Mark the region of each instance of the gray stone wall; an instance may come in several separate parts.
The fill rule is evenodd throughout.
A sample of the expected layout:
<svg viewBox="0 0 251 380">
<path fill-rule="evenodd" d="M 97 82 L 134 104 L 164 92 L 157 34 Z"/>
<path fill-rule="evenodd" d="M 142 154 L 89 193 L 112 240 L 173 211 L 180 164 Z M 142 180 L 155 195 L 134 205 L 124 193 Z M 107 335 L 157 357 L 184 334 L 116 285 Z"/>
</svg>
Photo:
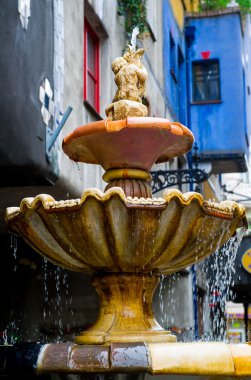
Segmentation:
<svg viewBox="0 0 251 380">
<path fill-rule="evenodd" d="M 71 2 L 64 0 L 64 89 L 62 110 L 66 109 L 69 104 L 73 107 L 73 111 L 61 134 L 61 139 L 78 126 L 97 120 L 95 116 L 83 105 L 83 40 L 84 20 L 85 16 L 100 38 L 100 117 L 105 118 L 104 110 L 111 101 L 116 91 L 113 74 L 110 67 L 114 58 L 121 55 L 125 45 L 124 18 L 117 15 L 117 2 L 113 0 L 77 0 Z M 165 103 L 163 85 L 162 27 L 162 2 L 149 0 L 148 5 L 149 9 L 148 16 L 154 35 L 149 34 L 140 42 L 146 50 L 144 62 L 149 73 L 149 79 L 147 84 L 151 115 L 171 118 Z M 60 178 L 56 185 L 77 195 L 81 194 L 84 188 L 97 187 L 103 190 L 106 184 L 102 181 L 103 169 L 95 165 L 77 164 L 72 163 L 64 154 L 60 153 Z"/>
</svg>

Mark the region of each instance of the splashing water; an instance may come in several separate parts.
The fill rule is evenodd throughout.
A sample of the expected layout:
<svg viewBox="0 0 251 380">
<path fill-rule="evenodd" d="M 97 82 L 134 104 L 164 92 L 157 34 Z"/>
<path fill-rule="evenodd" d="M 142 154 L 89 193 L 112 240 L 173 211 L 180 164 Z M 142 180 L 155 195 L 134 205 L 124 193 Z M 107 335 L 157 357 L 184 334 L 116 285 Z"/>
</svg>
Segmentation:
<svg viewBox="0 0 251 380">
<path fill-rule="evenodd" d="M 19 341 L 20 339 L 19 333 L 19 329 L 16 324 L 16 321 L 13 321 L 13 320 L 9 322 L 5 329 L 2 333 L 2 344 L 6 346 L 8 345 L 12 345 Z"/>
<path fill-rule="evenodd" d="M 161 276 L 160 281 L 158 299 L 159 307 L 158 305 L 159 313 L 159 322 L 164 328 L 168 330 L 171 328 L 175 327 L 175 316 L 177 311 L 180 307 L 179 302 L 180 304 L 180 299 L 175 294 L 180 281 L 181 276 L 179 272 L 168 276 Z"/>
<path fill-rule="evenodd" d="M 131 45 L 130 46 L 132 51 L 136 51 L 136 47 L 137 37 L 139 33 L 139 28 L 137 27 L 135 27 L 132 32 L 131 43 Z"/>
<path fill-rule="evenodd" d="M 206 339 L 207 340 L 226 341 L 226 317 L 225 312 L 226 302 L 233 297 L 231 288 L 234 286 L 235 263 L 236 255 L 245 231 L 243 228 L 237 231 L 236 235 L 230 238 L 228 242 L 224 244 L 222 248 L 218 248 L 212 256 L 206 260 L 203 266 L 206 276 L 208 280 L 206 284 L 207 286 L 207 296 L 209 301 L 210 317 L 211 323 L 210 330 Z"/>
<path fill-rule="evenodd" d="M 62 299 L 61 294 L 62 288 L 61 290 L 62 284 L 61 285 L 62 279 L 62 269 L 59 267 L 56 268 L 55 277 L 56 297 L 56 301 L 54 305 L 55 311 L 56 316 L 57 314 L 57 318 L 55 320 L 55 327 L 59 329 L 59 342 L 60 340 L 60 336 L 64 335 L 63 334 L 62 313 L 63 315 Z"/>
<path fill-rule="evenodd" d="M 45 259 L 44 259 L 42 268 L 43 270 L 43 293 L 44 298 L 43 311 L 43 320 L 46 321 L 48 317 L 49 318 L 51 314 L 50 305 L 49 295 L 48 284 L 48 261 Z M 45 335 L 45 341 L 47 337 Z"/>
<path fill-rule="evenodd" d="M 225 310 L 226 302 L 233 297 L 231 288 L 234 284 L 235 264 L 236 255 L 245 231 L 241 229 L 220 248 L 221 242 L 228 229 L 226 224 L 222 231 L 214 254 L 201 263 L 195 265 L 197 271 L 203 274 L 203 281 L 206 292 L 202 303 L 200 292 L 196 291 L 196 295 L 198 307 L 205 309 L 199 313 L 202 318 L 199 322 L 203 325 L 200 334 L 200 338 L 207 341 L 214 340 L 224 341 L 226 337 L 226 321 Z M 194 339 L 194 319 L 192 311 L 187 309 L 192 302 L 192 287 L 187 286 L 191 278 L 191 271 L 186 273 L 177 273 L 167 276 L 161 276 L 158 298 L 155 301 L 155 314 L 158 318 L 161 325 L 165 328 L 178 333 L 179 340 L 186 341 L 190 341 Z M 195 253 L 199 260 L 200 253 L 206 248 L 203 237 L 204 225 L 197 237 L 197 249 Z M 213 248 L 213 235 L 211 244 Z M 197 284 L 196 288 L 199 289 Z"/>
<path fill-rule="evenodd" d="M 43 268 L 43 286 L 44 298 L 43 319 L 45 323 L 49 321 L 53 318 L 54 322 L 54 328 L 50 328 L 50 333 L 55 331 L 54 338 L 46 335 L 42 338 L 51 341 L 52 339 L 57 342 L 63 341 L 65 333 L 69 333 L 70 329 L 69 322 L 67 325 L 65 330 L 64 325 L 64 316 L 67 311 L 73 317 L 74 314 L 72 308 L 72 298 L 70 295 L 69 286 L 68 275 L 66 271 L 59 267 L 53 268 L 48 268 L 48 263 L 46 259 L 44 259 Z"/>
<path fill-rule="evenodd" d="M 19 328 L 18 328 L 14 317 L 14 313 L 12 308 L 11 307 L 9 321 L 2 332 L 1 340 L 1 344 L 6 345 L 12 345 L 18 341 L 19 339 Z M 18 247 L 18 237 L 14 235 L 10 235 L 10 252 L 13 258 L 13 280 L 15 284 L 14 278 L 16 275 L 18 260 L 18 253 L 17 255 Z"/>
<path fill-rule="evenodd" d="M 14 272 L 16 272 L 17 268 L 17 255 L 18 243 L 18 239 L 15 235 L 11 235 L 11 241 L 10 245 L 12 254 L 14 259 Z"/>
<path fill-rule="evenodd" d="M 7 330 L 6 328 L 3 332 L 2 336 L 3 340 L 3 343 L 6 347 L 8 344 L 8 339 Z"/>
</svg>

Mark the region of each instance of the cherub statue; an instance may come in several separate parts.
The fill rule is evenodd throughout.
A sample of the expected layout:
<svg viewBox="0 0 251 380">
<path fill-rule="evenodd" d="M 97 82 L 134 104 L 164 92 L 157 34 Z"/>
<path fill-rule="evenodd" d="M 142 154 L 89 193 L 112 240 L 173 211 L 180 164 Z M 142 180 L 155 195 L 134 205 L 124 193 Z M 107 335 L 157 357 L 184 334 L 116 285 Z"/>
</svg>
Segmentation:
<svg viewBox="0 0 251 380">
<path fill-rule="evenodd" d="M 142 104 L 142 97 L 144 96 L 146 88 L 145 83 L 148 76 L 146 69 L 140 60 L 141 57 L 144 53 L 144 49 L 134 50 L 133 46 L 129 46 L 128 51 L 121 57 L 116 58 L 112 63 L 112 69 L 115 75 L 115 82 L 118 88 L 112 103 L 106 109 L 106 114 L 110 119 L 115 120 L 123 119 L 129 116 L 147 116 L 148 110 L 146 106 Z"/>
<path fill-rule="evenodd" d="M 128 51 L 121 57 L 116 58 L 112 63 L 112 69 L 115 75 L 115 82 L 118 88 L 115 96 L 112 102 L 116 102 L 120 100 L 130 100 L 142 103 L 142 97 L 144 96 L 146 88 L 145 83 L 148 76 L 147 72 L 144 66 L 140 60 L 141 57 L 144 53 L 144 49 L 139 49 L 134 52 L 130 45 Z"/>
</svg>

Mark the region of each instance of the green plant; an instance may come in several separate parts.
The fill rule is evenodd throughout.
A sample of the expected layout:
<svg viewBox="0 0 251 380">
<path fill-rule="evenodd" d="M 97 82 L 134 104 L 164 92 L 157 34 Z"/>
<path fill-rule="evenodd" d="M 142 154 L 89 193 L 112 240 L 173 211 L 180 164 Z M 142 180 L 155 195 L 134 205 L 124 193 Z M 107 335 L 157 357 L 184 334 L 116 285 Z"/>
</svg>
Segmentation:
<svg viewBox="0 0 251 380">
<path fill-rule="evenodd" d="M 251 9 L 251 0 L 239 0 L 237 1 L 240 7 L 242 13 L 250 13 Z"/>
<path fill-rule="evenodd" d="M 138 26 L 140 34 L 142 34 L 148 31 L 147 14 L 146 4 L 146 0 L 118 0 L 118 14 L 125 16 L 125 30 L 127 42 L 129 42 L 134 28 Z"/>
<path fill-rule="evenodd" d="M 215 10 L 219 9 L 226 8 L 230 1 L 231 0 L 200 0 L 199 5 L 199 9 L 200 11 L 211 10 Z M 236 0 L 240 8 L 242 14 L 251 12 L 251 0 Z"/>
<path fill-rule="evenodd" d="M 199 9 L 200 11 L 209 10 L 221 9 L 226 7 L 229 1 L 230 0 L 201 0 L 199 4 Z"/>
</svg>

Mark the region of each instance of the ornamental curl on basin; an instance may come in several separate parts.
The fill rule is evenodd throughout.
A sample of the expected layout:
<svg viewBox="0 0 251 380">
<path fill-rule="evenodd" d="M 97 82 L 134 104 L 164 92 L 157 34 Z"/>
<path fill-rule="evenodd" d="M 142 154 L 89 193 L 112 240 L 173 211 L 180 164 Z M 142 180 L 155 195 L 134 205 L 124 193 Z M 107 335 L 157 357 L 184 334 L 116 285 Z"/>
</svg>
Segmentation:
<svg viewBox="0 0 251 380">
<path fill-rule="evenodd" d="M 130 49 L 124 57 L 113 64 L 123 63 L 120 69 L 116 68 L 116 82 L 119 88 L 112 104 L 107 109 L 108 119 L 89 124 L 78 128 L 63 140 L 63 150 L 72 160 L 89 163 L 99 164 L 106 170 L 103 179 L 109 183 L 104 194 L 96 189 L 85 190 L 81 199 L 62 201 L 58 202 L 48 195 L 40 195 L 35 198 L 25 198 L 21 203 L 20 208 L 9 208 L 6 212 L 6 220 L 10 231 L 19 234 L 37 251 L 55 264 L 71 270 L 95 274 L 93 283 L 100 297 L 101 304 L 99 319 L 93 326 L 75 339 L 78 344 L 99 344 L 115 342 L 174 342 L 176 338 L 160 327 L 154 318 L 151 305 L 153 293 L 159 281 L 159 275 L 173 273 L 203 259 L 225 243 L 235 232 L 238 227 L 246 226 L 245 209 L 234 202 L 226 201 L 219 204 L 204 201 L 199 193 L 187 193 L 183 195 L 177 190 L 165 191 L 162 198 L 153 199 L 148 183 L 151 177 L 149 171 L 154 162 L 163 162 L 172 157 L 185 153 L 192 147 L 193 135 L 187 128 L 180 124 L 163 119 L 145 117 L 145 110 L 141 102 L 144 93 L 145 69 L 140 61 L 141 52 L 137 54 Z M 128 79 L 124 84 L 124 72 L 130 72 Z M 127 94 L 125 99 L 121 99 L 121 94 Z"/>
</svg>

